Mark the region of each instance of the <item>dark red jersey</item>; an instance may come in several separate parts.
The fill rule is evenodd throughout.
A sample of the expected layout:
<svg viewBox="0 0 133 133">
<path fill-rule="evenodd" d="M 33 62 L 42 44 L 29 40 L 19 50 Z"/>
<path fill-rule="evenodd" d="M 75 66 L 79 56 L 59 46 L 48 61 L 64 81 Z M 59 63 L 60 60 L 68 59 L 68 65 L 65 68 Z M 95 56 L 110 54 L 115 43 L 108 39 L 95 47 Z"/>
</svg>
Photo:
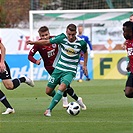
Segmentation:
<svg viewBox="0 0 133 133">
<path fill-rule="evenodd" d="M 51 44 L 43 46 L 41 45 L 34 45 L 30 51 L 28 57 L 28 58 L 31 62 L 36 63 L 37 60 L 33 57 L 37 51 L 38 52 L 39 52 L 40 55 L 43 60 L 45 69 L 51 74 L 51 71 L 54 70 L 53 65 L 53 63 L 55 59 L 58 52 L 58 45 L 56 44 Z"/>
<path fill-rule="evenodd" d="M 129 60 L 129 64 L 130 62 L 129 66 L 130 64 L 130 70 L 133 74 L 133 40 L 126 40 L 126 48 Z"/>
</svg>

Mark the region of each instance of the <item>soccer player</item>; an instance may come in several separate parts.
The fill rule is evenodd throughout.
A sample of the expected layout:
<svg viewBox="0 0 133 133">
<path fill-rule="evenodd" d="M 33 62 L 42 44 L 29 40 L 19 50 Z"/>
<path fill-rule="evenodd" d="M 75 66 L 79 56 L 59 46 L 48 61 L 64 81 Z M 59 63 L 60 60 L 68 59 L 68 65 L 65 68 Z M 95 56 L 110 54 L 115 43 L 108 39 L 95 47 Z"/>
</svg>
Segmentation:
<svg viewBox="0 0 133 133">
<path fill-rule="evenodd" d="M 124 92 L 125 90 L 125 96 L 128 98 L 133 98 L 133 44 L 132 46 L 133 42 L 133 22 L 129 21 L 126 21 L 123 25 L 123 35 L 126 40 L 125 45 L 126 45 L 127 55 L 128 53 L 129 62 L 127 67 L 127 71 L 130 72 L 130 73 L 126 82 L 125 88 Z"/>
<path fill-rule="evenodd" d="M 60 46 L 61 50 L 59 50 L 61 53 L 57 55 L 60 55 L 57 61 L 57 63 L 53 72 L 54 73 L 52 73 L 46 88 L 46 94 L 51 95 L 53 96 L 52 100 L 49 106 L 45 112 L 44 113 L 45 116 L 51 116 L 51 112 L 56 105 L 61 99 L 64 91 L 66 90 L 67 86 L 71 83 L 73 79 L 76 75 L 77 68 L 79 60 L 79 58 L 81 50 L 84 51 L 84 63 L 83 68 L 86 75 L 88 74 L 87 67 L 88 56 L 87 47 L 87 43 L 83 40 L 79 39 L 81 38 L 76 37 L 76 31 L 77 27 L 73 24 L 69 24 L 66 29 L 66 35 L 63 33 L 59 35 L 54 37 L 47 40 L 31 41 L 29 40 L 25 43 L 32 45 L 44 45 L 53 44 L 57 44 Z M 56 93 L 55 91 L 55 87 L 59 84 L 60 84 Z M 55 60 L 56 62 L 56 59 Z"/>
<path fill-rule="evenodd" d="M 124 42 L 121 47 L 125 50 L 126 48 L 126 42 Z M 131 16 L 130 14 L 129 21 L 133 22 L 133 13 Z"/>
<path fill-rule="evenodd" d="M 131 16 L 130 14 L 129 21 L 133 22 L 133 13 Z"/>
<path fill-rule="evenodd" d="M 78 37 L 79 37 L 85 41 L 86 41 L 87 45 L 88 43 L 87 47 L 89 44 L 90 52 L 90 56 L 93 60 L 94 55 L 93 52 L 92 45 L 88 37 L 88 36 L 83 35 L 83 27 L 84 26 L 80 25 L 78 27 Z M 82 82 L 82 78 L 84 73 L 83 69 L 84 59 L 84 55 L 83 51 L 81 51 L 80 56 L 80 62 L 79 60 L 80 66 L 80 80 L 79 78 L 78 82 Z M 86 77 L 86 81 L 89 81 L 90 80 L 89 75 L 85 75 Z"/>
<path fill-rule="evenodd" d="M 25 83 L 28 84 L 28 85 L 33 87 L 34 86 L 34 82 L 32 80 L 25 76 L 20 76 L 22 77 L 11 80 L 10 69 L 8 65 L 5 60 L 5 57 L 6 49 L 0 39 L 0 52 L 1 50 L 0 59 L 0 78 L 6 89 L 11 90 L 12 90 L 18 87 L 21 83 Z M 0 90 L 0 100 L 6 108 L 6 111 L 1 114 L 8 114 L 15 113 L 15 111 L 9 103 L 6 98 L 5 94 Z"/>
<path fill-rule="evenodd" d="M 42 46 L 38 45 L 34 45 L 30 51 L 28 57 L 29 60 L 35 64 L 39 65 L 41 63 L 41 59 L 43 60 L 44 64 L 44 66 L 47 71 L 50 75 L 53 73 L 54 69 L 53 64 L 56 57 L 58 53 L 58 45 L 56 44 L 48 44 L 50 45 Z M 66 108 L 68 104 L 68 100 L 66 96 L 66 92 L 67 93 L 75 100 L 76 100 L 78 104 L 79 104 L 82 109 L 82 110 L 86 110 L 86 107 L 82 100 L 82 98 L 77 96 L 74 92 L 74 90 L 69 86 L 68 86 L 64 93 L 65 93 L 65 97 L 63 93 L 63 107 Z M 40 38 L 40 40 L 47 40 L 53 37 L 49 35 L 51 34 L 50 33 L 48 27 L 44 26 L 43 26 L 41 27 L 40 27 L 38 31 Z M 34 57 L 34 55 L 37 53 L 35 52 L 39 52 L 39 53 L 41 57 L 40 59 L 36 60 Z"/>
</svg>

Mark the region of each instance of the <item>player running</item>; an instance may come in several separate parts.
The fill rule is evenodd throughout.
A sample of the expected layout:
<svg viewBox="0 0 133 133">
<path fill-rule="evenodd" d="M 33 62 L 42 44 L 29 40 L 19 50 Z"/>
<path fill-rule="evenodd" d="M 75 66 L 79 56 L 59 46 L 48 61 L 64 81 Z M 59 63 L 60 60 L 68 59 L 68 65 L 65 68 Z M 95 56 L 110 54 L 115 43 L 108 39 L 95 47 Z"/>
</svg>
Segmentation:
<svg viewBox="0 0 133 133">
<path fill-rule="evenodd" d="M 61 53 L 58 60 L 54 70 L 53 73 L 52 73 L 46 88 L 46 94 L 51 95 L 53 96 L 52 100 L 49 106 L 44 113 L 45 116 L 51 116 L 51 112 L 53 109 L 61 99 L 63 95 L 63 93 L 76 75 L 78 63 L 79 61 L 79 55 L 82 49 L 83 52 L 84 50 L 84 64 L 83 68 L 86 75 L 88 74 L 87 68 L 88 54 L 87 50 L 87 46 L 86 42 L 76 37 L 76 29 L 77 27 L 73 24 L 69 24 L 66 29 L 66 35 L 63 33 L 59 35 L 54 37 L 47 40 L 31 41 L 30 40 L 26 41 L 27 44 L 34 45 L 43 45 L 54 44 L 58 44 L 61 48 L 61 50 L 59 50 Z M 59 84 L 60 84 L 56 93 L 55 92 L 55 87 Z"/>
<path fill-rule="evenodd" d="M 56 57 L 59 58 L 56 56 L 59 56 L 59 50 L 58 45 L 54 43 L 55 44 L 43 45 L 44 46 L 40 45 L 34 45 L 30 51 L 28 57 L 29 60 L 35 64 L 39 65 L 41 63 L 41 59 L 43 60 L 44 64 L 44 66 L 47 71 L 50 75 L 52 74 L 54 70 L 53 63 L 55 63 L 57 62 L 54 62 Z M 64 94 L 65 96 L 67 92 L 73 99 L 77 101 L 77 103 L 81 106 L 82 110 L 86 110 L 86 107 L 82 100 L 82 98 L 77 96 L 74 92 L 75 91 L 71 88 L 73 87 L 68 86 L 66 91 L 64 92 L 63 97 L 63 107 L 66 108 L 68 104 L 68 100 L 66 96 L 64 98 Z M 51 38 L 52 38 L 52 35 L 51 37 L 49 31 L 48 27 L 44 26 L 42 26 L 38 31 L 40 38 L 40 40 L 47 40 Z M 39 52 L 39 53 L 41 57 L 40 59 L 36 60 L 34 57 L 34 55 L 37 53 L 35 52 Z M 55 95 L 55 91 L 54 90 L 52 94 L 48 94 L 48 95 L 53 97 Z"/>
<path fill-rule="evenodd" d="M 19 86 L 20 86 L 21 83 L 25 83 L 32 87 L 34 86 L 34 82 L 32 80 L 25 76 L 21 76 L 20 78 L 16 78 L 12 80 L 11 77 L 10 73 L 10 69 L 8 65 L 5 60 L 5 57 L 6 49 L 0 39 L 0 52 L 1 50 L 0 59 L 0 78 L 6 89 L 10 90 L 14 90 L 15 89 Z M 15 113 L 15 111 L 11 105 L 9 103 L 6 98 L 5 94 L 0 90 L 0 100 L 6 108 L 6 111 L 1 114 L 8 114 Z"/>
<path fill-rule="evenodd" d="M 133 98 L 133 22 L 129 21 L 126 21 L 123 25 L 123 35 L 126 40 L 125 45 L 126 45 L 127 55 L 128 53 L 129 62 L 127 67 L 127 71 L 130 72 L 130 73 L 126 82 L 125 88 L 124 92 L 125 90 L 125 96 L 128 98 Z"/>
</svg>

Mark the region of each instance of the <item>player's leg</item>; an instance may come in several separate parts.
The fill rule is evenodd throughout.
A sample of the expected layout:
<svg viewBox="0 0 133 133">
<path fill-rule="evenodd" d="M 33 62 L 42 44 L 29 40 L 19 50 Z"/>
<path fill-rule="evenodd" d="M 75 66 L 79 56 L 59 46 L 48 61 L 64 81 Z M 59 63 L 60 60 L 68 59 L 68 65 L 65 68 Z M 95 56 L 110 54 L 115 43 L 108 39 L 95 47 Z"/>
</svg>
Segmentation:
<svg viewBox="0 0 133 133">
<path fill-rule="evenodd" d="M 58 103 L 61 99 L 63 94 L 63 90 L 59 90 L 61 87 L 61 89 L 66 87 L 66 85 L 64 84 L 60 84 L 59 88 L 56 93 L 51 102 L 48 108 L 44 113 L 45 116 L 51 116 L 51 113 L 52 109 L 57 105 L 55 104 L 59 104 Z M 64 87 L 63 88 L 63 86 L 64 86 Z"/>
<path fill-rule="evenodd" d="M 2 79 L 2 81 L 6 89 L 7 88 L 8 90 L 12 90 L 15 89 L 19 86 L 20 86 L 21 83 L 25 83 L 32 87 L 34 86 L 34 82 L 30 79 L 25 76 L 21 76 L 23 77 L 12 79 L 14 80 L 8 79 Z"/>
<path fill-rule="evenodd" d="M 65 90 L 62 98 L 63 100 L 63 107 L 66 108 L 67 108 L 68 104 L 67 92 L 74 100 L 76 100 L 77 102 L 78 98 L 76 94 L 75 95 L 73 88 L 69 87 L 71 86 L 69 84 L 66 90 Z"/>
<path fill-rule="evenodd" d="M 86 81 L 90 81 L 89 75 L 87 75 L 83 74 L 86 76 Z"/>
<path fill-rule="evenodd" d="M 83 102 L 81 97 L 78 97 L 76 93 L 75 93 L 73 88 L 71 86 L 70 88 L 70 84 L 67 88 L 67 93 L 79 104 L 82 109 L 82 110 L 86 110 L 86 106 Z"/>
<path fill-rule="evenodd" d="M 71 88 L 69 84 L 67 88 L 67 93 L 75 100 L 77 101 L 78 99 L 78 97 L 75 93 L 72 87 Z"/>
<path fill-rule="evenodd" d="M 46 88 L 46 94 L 49 96 L 54 97 L 54 96 L 56 93 L 56 91 L 51 88 Z"/>
<path fill-rule="evenodd" d="M 125 96 L 128 98 L 133 98 L 133 73 L 130 73 L 127 80 L 125 88 L 124 92 L 125 90 Z"/>
<path fill-rule="evenodd" d="M 18 87 L 21 83 L 25 83 L 32 87 L 34 86 L 34 82 L 29 78 L 25 76 L 24 75 L 19 78 L 16 78 L 12 80 L 11 79 L 10 69 L 7 63 L 5 61 L 6 68 L 5 72 L 1 74 L 1 78 L 4 85 L 7 89 L 12 90 Z"/>
<path fill-rule="evenodd" d="M 57 72 L 56 74 L 56 71 L 54 71 L 51 76 L 47 85 L 46 90 L 46 94 L 53 97 L 51 102 L 50 103 L 49 107 L 48 108 L 44 113 L 45 116 L 51 116 L 51 112 L 52 110 L 56 105 L 60 99 L 60 97 L 62 97 L 63 93 L 62 93 L 59 91 L 55 92 L 55 90 L 54 90 L 57 84 L 58 85 L 60 82 L 60 73 Z M 60 95 L 61 93 L 62 95 Z"/>
<path fill-rule="evenodd" d="M 1 114 L 8 114 L 15 113 L 15 111 L 10 104 L 7 99 L 4 93 L 0 90 L 0 100 L 6 108 L 6 111 Z"/>
<path fill-rule="evenodd" d="M 83 72 L 83 66 L 84 62 L 83 58 L 84 57 L 80 58 L 80 65 L 79 63 L 80 67 L 80 80 L 79 78 L 78 82 L 82 82 Z"/>
<path fill-rule="evenodd" d="M 68 104 L 67 91 L 66 89 L 63 94 L 62 100 L 63 102 L 63 106 L 65 109 L 68 105 Z"/>
<path fill-rule="evenodd" d="M 28 85 L 32 87 L 34 87 L 34 81 L 30 79 L 31 78 L 24 76 L 26 75 L 21 75 L 20 78 L 18 78 L 16 79 L 20 81 L 20 85 L 22 83 L 26 83 Z M 12 81 L 14 81 L 13 79 Z"/>
<path fill-rule="evenodd" d="M 80 80 L 79 78 L 78 82 L 82 82 L 83 72 L 83 66 L 84 65 L 80 64 Z"/>
<path fill-rule="evenodd" d="M 64 91 L 58 90 L 57 91 L 55 95 L 54 95 L 50 104 L 48 108 L 44 113 L 44 115 L 49 117 L 50 115 L 51 117 L 51 112 L 52 110 L 60 100 L 62 98 L 63 92 Z M 48 87 L 50 84 L 46 87 L 46 90 L 50 90 L 53 88 Z M 62 87 L 62 84 L 60 84 L 59 89 L 61 85 Z"/>
<path fill-rule="evenodd" d="M 57 69 L 57 74 L 56 71 L 53 72 L 50 79 L 48 83 L 48 87 L 51 88 L 55 88 L 55 85 L 60 84 L 58 83 L 62 83 L 59 85 L 59 87 L 50 104 L 48 108 L 44 113 L 45 116 L 51 116 L 51 113 L 50 113 L 52 110 L 61 99 L 63 95 L 63 93 L 66 89 L 66 88 L 71 82 L 73 78 L 73 74 L 70 72 L 62 73 L 62 71 L 59 71 Z M 58 73 L 60 72 L 60 74 Z"/>
</svg>

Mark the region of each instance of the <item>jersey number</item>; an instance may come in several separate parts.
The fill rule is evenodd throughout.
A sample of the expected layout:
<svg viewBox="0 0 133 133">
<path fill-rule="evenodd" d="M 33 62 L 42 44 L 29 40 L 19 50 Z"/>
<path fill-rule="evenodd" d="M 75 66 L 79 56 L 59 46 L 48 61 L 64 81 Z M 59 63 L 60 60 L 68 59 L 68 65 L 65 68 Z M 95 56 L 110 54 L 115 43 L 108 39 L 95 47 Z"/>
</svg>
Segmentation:
<svg viewBox="0 0 133 133">
<path fill-rule="evenodd" d="M 49 81 L 50 83 L 54 83 L 55 78 L 54 77 L 50 77 Z"/>
</svg>

